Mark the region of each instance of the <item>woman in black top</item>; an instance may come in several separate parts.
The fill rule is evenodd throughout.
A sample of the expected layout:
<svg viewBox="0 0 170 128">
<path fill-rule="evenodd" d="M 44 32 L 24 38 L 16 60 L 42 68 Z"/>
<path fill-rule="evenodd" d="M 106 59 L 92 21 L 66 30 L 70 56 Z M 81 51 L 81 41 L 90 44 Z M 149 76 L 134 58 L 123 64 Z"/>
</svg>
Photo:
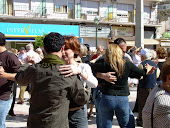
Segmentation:
<svg viewBox="0 0 170 128">
<path fill-rule="evenodd" d="M 140 79 L 140 76 L 146 75 L 147 70 L 145 68 L 144 70 L 137 67 L 132 63 L 129 61 L 125 61 L 123 58 L 123 53 L 119 46 L 114 44 L 109 44 L 106 50 L 105 57 L 105 61 L 100 63 L 96 63 L 92 65 L 92 70 L 97 73 L 98 72 L 105 73 L 110 72 L 114 72 L 116 73 L 117 81 L 113 84 L 108 82 L 104 80 L 103 82 L 103 86 L 102 93 L 103 93 L 100 104 L 100 107 L 102 115 L 102 128 L 110 128 L 112 127 L 112 123 L 114 112 L 115 112 L 117 118 L 120 126 L 122 128 L 128 127 L 129 117 L 129 106 L 128 95 L 130 94 L 128 84 L 128 80 L 129 74 L 134 73 L 135 73 L 136 77 Z M 151 69 L 151 66 L 147 66 L 148 69 Z M 152 71 L 154 70 L 149 70 Z"/>
</svg>

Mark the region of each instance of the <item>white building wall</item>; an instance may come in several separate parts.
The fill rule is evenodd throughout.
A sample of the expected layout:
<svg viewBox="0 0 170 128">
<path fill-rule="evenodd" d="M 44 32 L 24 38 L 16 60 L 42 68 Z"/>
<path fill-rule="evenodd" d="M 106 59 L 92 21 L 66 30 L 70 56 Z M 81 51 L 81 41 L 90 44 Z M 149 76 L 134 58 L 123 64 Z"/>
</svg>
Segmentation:
<svg viewBox="0 0 170 128">
<path fill-rule="evenodd" d="M 103 3 L 100 3 L 100 6 L 99 11 L 100 17 L 105 17 L 106 15 L 106 13 L 104 12 L 108 11 L 108 8 L 109 4 L 105 2 L 101 2 Z"/>
<path fill-rule="evenodd" d="M 48 0 L 46 3 L 46 7 L 47 11 L 46 14 L 48 18 L 52 18 L 54 14 L 53 15 L 54 12 L 54 8 L 53 10 L 54 6 L 54 0 Z"/>
<path fill-rule="evenodd" d="M 165 21 L 162 21 L 161 23 L 162 27 L 157 28 L 158 39 L 159 38 L 163 36 L 161 35 L 165 32 L 170 31 L 170 17 L 169 20 Z"/>
<path fill-rule="evenodd" d="M 156 22 L 157 20 L 157 9 L 151 9 L 151 21 Z"/>
<path fill-rule="evenodd" d="M 29 12 L 29 8 L 30 0 L 13 0 L 13 8 L 15 16 L 23 16 Z"/>
<path fill-rule="evenodd" d="M 121 3 L 130 4 L 134 3 L 132 4 L 136 3 L 136 0 L 117 0 L 117 3 Z"/>
<path fill-rule="evenodd" d="M 31 10 L 33 10 L 33 12 L 38 11 L 41 6 L 42 8 L 42 0 L 31 0 Z"/>
<path fill-rule="evenodd" d="M 166 27 L 167 31 L 170 31 L 170 17 L 168 17 L 168 20 L 166 22 Z"/>
</svg>

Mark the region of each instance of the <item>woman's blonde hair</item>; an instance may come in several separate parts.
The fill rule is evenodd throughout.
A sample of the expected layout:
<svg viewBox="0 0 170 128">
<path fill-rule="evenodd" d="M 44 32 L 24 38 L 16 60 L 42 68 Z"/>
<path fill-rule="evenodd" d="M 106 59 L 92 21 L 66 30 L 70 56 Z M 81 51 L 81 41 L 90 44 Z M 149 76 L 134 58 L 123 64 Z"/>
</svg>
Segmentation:
<svg viewBox="0 0 170 128">
<path fill-rule="evenodd" d="M 117 45 L 115 44 L 109 44 L 107 47 L 105 54 L 105 61 L 110 63 L 111 68 L 115 70 L 118 75 L 118 77 L 121 77 L 124 71 L 124 64 L 125 62 L 123 58 L 123 52 L 121 48 Z"/>
<path fill-rule="evenodd" d="M 83 56 L 87 56 L 88 54 L 88 50 L 86 46 L 84 45 L 80 45 L 80 51 Z"/>
</svg>

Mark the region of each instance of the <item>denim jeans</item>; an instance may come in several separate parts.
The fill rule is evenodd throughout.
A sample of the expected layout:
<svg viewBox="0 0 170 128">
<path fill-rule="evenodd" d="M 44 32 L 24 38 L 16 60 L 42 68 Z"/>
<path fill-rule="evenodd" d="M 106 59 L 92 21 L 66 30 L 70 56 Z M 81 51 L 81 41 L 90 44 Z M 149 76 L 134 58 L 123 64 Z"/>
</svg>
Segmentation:
<svg viewBox="0 0 170 128">
<path fill-rule="evenodd" d="M 98 86 L 99 87 L 94 88 L 93 93 L 93 100 L 95 105 L 96 111 L 96 120 L 97 128 L 102 128 L 101 114 L 100 105 L 100 100 L 102 96 L 101 88 L 102 90 L 102 88 Z"/>
<path fill-rule="evenodd" d="M 112 122 L 114 114 L 115 113 L 120 127 L 123 128 L 128 128 L 129 126 L 128 127 L 129 119 L 129 109 L 130 111 L 129 105 L 128 96 L 120 96 L 106 95 L 102 94 L 102 99 L 101 97 L 100 105 L 102 121 L 102 128 L 112 128 Z"/>
<path fill-rule="evenodd" d="M 4 100 L 0 100 L 0 128 L 6 128 L 5 123 L 6 117 L 8 113 L 8 112 L 10 109 L 12 102 L 13 99 L 12 98 L 6 101 Z"/>
<path fill-rule="evenodd" d="M 79 109 L 74 111 L 69 111 L 68 117 L 69 121 L 69 128 L 88 128 L 88 123 L 87 116 L 85 116 L 85 113 L 84 108 Z"/>
</svg>

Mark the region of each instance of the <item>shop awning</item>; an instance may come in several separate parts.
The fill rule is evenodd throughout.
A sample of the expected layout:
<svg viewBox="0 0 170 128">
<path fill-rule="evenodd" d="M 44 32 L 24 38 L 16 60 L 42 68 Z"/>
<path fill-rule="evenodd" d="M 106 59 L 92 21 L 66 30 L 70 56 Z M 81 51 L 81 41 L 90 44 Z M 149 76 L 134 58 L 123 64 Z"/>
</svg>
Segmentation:
<svg viewBox="0 0 170 128">
<path fill-rule="evenodd" d="M 155 39 L 144 39 L 144 45 L 158 45 L 159 43 L 159 41 Z M 128 47 L 129 46 L 135 46 L 135 41 L 126 41 Z"/>
</svg>

